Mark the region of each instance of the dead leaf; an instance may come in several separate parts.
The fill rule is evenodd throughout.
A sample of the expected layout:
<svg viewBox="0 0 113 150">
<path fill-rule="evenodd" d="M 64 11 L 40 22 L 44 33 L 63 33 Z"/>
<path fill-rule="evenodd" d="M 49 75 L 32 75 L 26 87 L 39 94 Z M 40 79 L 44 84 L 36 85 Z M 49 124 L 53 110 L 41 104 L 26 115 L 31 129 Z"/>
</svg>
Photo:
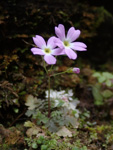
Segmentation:
<svg viewBox="0 0 113 150">
<path fill-rule="evenodd" d="M 64 125 L 58 132 L 55 133 L 59 136 L 66 137 L 72 137 L 72 132 L 68 130 Z"/>
<path fill-rule="evenodd" d="M 26 132 L 26 134 L 29 138 L 30 137 L 34 135 L 37 135 L 41 130 L 39 127 L 35 126 L 31 127 L 33 128 L 29 128 Z"/>
</svg>

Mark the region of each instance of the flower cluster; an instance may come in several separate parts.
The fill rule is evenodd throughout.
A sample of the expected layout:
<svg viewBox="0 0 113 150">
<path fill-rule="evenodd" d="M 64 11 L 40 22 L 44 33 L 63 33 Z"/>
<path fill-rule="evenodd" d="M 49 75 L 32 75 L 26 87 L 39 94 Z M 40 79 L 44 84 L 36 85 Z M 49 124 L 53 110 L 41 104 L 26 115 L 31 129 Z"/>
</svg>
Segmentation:
<svg viewBox="0 0 113 150">
<path fill-rule="evenodd" d="M 77 58 L 77 54 L 76 51 L 86 51 L 87 45 L 82 42 L 73 42 L 79 37 L 80 33 L 80 30 L 77 30 L 73 27 L 71 27 L 68 31 L 66 36 L 65 32 L 65 28 L 64 25 L 60 24 L 59 23 L 58 27 L 55 27 L 56 38 L 55 36 L 50 37 L 47 42 L 46 42 L 42 36 L 38 35 L 37 34 L 34 38 L 33 36 L 33 40 L 37 47 L 31 48 L 32 53 L 35 55 L 43 55 L 45 60 L 47 64 L 51 65 L 56 63 L 56 59 L 55 56 L 60 55 L 66 55 L 71 59 L 75 60 Z M 72 71 L 77 73 L 80 71 L 74 70 Z"/>
</svg>

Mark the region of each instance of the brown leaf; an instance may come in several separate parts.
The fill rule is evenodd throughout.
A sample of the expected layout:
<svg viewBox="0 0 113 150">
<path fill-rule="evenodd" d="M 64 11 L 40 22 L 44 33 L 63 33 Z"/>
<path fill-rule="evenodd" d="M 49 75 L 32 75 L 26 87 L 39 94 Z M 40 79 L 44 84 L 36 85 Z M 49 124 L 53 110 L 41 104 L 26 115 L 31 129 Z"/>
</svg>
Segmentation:
<svg viewBox="0 0 113 150">
<path fill-rule="evenodd" d="M 30 128 L 26 131 L 26 134 L 28 137 L 32 137 L 33 135 L 37 135 L 41 130 L 39 127 L 35 126 L 34 126 Z"/>
<path fill-rule="evenodd" d="M 58 132 L 55 133 L 59 136 L 66 137 L 72 137 L 72 132 L 68 130 L 64 125 Z"/>
</svg>

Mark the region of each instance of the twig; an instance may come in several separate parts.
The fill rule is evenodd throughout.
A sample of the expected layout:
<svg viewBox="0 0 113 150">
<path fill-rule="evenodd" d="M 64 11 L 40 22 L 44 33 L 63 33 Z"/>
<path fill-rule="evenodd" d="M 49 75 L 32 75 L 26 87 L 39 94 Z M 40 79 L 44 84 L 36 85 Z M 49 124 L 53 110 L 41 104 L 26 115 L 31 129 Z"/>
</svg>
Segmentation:
<svg viewBox="0 0 113 150">
<path fill-rule="evenodd" d="M 23 40 L 22 41 L 28 45 L 33 45 L 31 46 L 36 47 L 36 45 L 26 42 L 28 41 Z"/>
<path fill-rule="evenodd" d="M 26 109 L 18 116 L 17 117 L 10 125 L 10 128 L 23 114 L 24 116 L 24 114 L 26 111 Z"/>
</svg>

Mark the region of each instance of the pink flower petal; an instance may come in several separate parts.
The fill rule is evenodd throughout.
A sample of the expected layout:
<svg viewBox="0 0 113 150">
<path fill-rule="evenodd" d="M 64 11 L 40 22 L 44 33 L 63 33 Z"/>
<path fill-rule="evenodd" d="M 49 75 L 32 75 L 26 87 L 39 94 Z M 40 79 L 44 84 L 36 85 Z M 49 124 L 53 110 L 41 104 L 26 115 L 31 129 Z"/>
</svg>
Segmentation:
<svg viewBox="0 0 113 150">
<path fill-rule="evenodd" d="M 37 48 L 31 48 L 32 53 L 35 55 L 44 55 L 44 53 L 41 49 Z"/>
<path fill-rule="evenodd" d="M 68 31 L 67 35 L 67 39 L 71 40 L 69 41 L 71 42 L 75 41 L 79 36 L 80 34 L 80 30 L 75 30 L 74 26 L 73 28 L 72 26 Z"/>
<path fill-rule="evenodd" d="M 50 64 L 55 64 L 56 62 L 56 58 L 54 56 L 50 55 L 46 55 L 45 54 L 44 59 L 46 62 L 46 63 L 52 65 Z"/>
<path fill-rule="evenodd" d="M 71 47 L 73 50 L 80 51 L 86 51 L 87 49 L 83 47 L 82 47 L 72 44 Z"/>
<path fill-rule="evenodd" d="M 80 47 L 87 48 L 87 45 L 85 43 L 81 42 L 74 42 L 71 44 L 74 44 L 74 46 L 79 46 Z"/>
<path fill-rule="evenodd" d="M 64 48 L 60 54 L 61 55 L 66 55 Z"/>
<path fill-rule="evenodd" d="M 64 38 L 64 31 L 63 31 L 60 29 L 61 27 L 60 28 L 56 27 L 55 28 L 55 32 L 57 36 L 60 40 L 63 40 Z"/>
<path fill-rule="evenodd" d="M 64 25 L 60 24 L 59 23 L 58 27 L 62 33 L 62 40 L 65 39 L 65 29 Z"/>
<path fill-rule="evenodd" d="M 56 45 L 54 41 L 55 37 L 53 36 L 54 37 L 50 37 L 47 42 L 47 46 L 50 46 L 52 49 L 56 47 Z"/>
<path fill-rule="evenodd" d="M 62 49 L 64 48 L 63 42 L 58 38 L 55 38 L 54 41 L 56 45 L 57 46 Z"/>
<path fill-rule="evenodd" d="M 77 58 L 77 54 L 71 49 L 69 48 L 65 48 L 65 52 L 67 56 L 71 59 L 76 59 Z"/>
<path fill-rule="evenodd" d="M 57 37 L 61 39 L 61 32 L 59 28 L 57 27 L 55 27 L 55 32 L 57 36 Z"/>
<path fill-rule="evenodd" d="M 65 51 L 64 50 L 60 48 L 57 48 L 52 50 L 54 52 L 51 54 L 56 55 L 58 56 L 59 55 L 64 55 L 65 53 Z"/>
<path fill-rule="evenodd" d="M 43 37 L 42 37 L 38 35 L 35 36 L 37 37 L 33 37 L 33 39 L 34 43 L 38 46 L 37 47 L 41 48 L 46 45 L 46 43 Z"/>
</svg>

